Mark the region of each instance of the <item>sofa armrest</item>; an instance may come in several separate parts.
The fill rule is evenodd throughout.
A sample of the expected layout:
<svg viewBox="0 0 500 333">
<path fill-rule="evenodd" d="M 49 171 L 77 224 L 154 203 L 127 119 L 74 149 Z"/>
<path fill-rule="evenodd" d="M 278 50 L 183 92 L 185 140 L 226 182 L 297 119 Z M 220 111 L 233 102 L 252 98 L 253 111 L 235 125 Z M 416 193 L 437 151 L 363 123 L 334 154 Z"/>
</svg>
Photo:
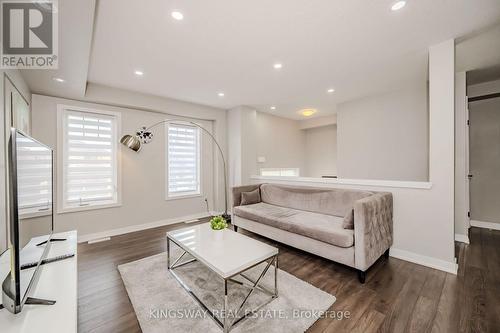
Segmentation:
<svg viewBox="0 0 500 333">
<path fill-rule="evenodd" d="M 360 270 L 365 271 L 388 249 L 393 245 L 393 198 L 392 193 L 380 192 L 370 196 L 359 200 L 354 203 L 354 232 L 355 254 L 355 267 Z"/>
<path fill-rule="evenodd" d="M 260 188 L 261 184 L 257 184 L 253 185 L 247 185 L 235 187 L 232 188 L 232 207 L 240 206 L 241 202 L 241 193 L 243 192 L 247 192 L 252 191 L 258 188 Z"/>
</svg>

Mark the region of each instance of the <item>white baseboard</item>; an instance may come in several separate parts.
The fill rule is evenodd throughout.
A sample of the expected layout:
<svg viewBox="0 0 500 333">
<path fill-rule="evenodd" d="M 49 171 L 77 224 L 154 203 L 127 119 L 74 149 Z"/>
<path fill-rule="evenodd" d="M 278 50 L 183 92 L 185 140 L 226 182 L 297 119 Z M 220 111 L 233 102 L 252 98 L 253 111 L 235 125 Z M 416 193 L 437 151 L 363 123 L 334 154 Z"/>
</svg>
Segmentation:
<svg viewBox="0 0 500 333">
<path fill-rule="evenodd" d="M 390 248 L 390 256 L 399 259 L 422 265 L 428 267 L 447 272 L 456 275 L 458 270 L 458 265 L 454 262 L 449 262 L 431 257 L 425 256 L 411 252 L 394 248 Z"/>
<path fill-rule="evenodd" d="M 78 235 L 78 243 L 86 242 L 98 239 L 120 235 L 143 230 L 159 227 L 172 224 L 180 223 L 186 221 L 191 221 L 197 219 L 204 218 L 210 216 L 207 212 L 186 216 L 152 222 L 143 224 L 139 224 L 100 232 L 90 234 L 82 235 Z"/>
<path fill-rule="evenodd" d="M 459 234 L 455 234 L 455 241 L 461 242 L 466 244 L 470 244 L 469 237 L 467 235 Z"/>
<path fill-rule="evenodd" d="M 500 230 L 500 223 L 490 222 L 479 221 L 475 220 L 471 220 L 470 223 L 471 226 L 476 227 L 485 228 L 487 229 Z"/>
</svg>

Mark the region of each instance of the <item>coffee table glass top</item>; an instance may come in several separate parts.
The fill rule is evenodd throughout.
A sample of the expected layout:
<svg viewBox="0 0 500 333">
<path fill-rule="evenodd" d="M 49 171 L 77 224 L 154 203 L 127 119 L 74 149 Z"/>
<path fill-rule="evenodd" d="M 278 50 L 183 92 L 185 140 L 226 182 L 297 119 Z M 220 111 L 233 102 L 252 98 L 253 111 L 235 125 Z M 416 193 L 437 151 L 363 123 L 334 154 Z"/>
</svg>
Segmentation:
<svg viewBox="0 0 500 333">
<path fill-rule="evenodd" d="M 212 230 L 209 223 L 205 223 L 167 232 L 167 237 L 198 260 L 202 262 L 223 278 L 228 278 L 261 262 L 277 254 L 278 249 L 262 242 L 228 229 L 216 231 Z"/>
</svg>

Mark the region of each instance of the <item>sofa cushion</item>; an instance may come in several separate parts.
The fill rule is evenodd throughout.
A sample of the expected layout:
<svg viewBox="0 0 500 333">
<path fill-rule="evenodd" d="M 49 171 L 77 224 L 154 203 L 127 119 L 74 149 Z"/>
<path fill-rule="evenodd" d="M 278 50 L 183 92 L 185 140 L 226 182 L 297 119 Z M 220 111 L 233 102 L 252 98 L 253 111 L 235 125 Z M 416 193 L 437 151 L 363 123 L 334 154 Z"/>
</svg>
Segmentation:
<svg viewBox="0 0 500 333">
<path fill-rule="evenodd" d="M 255 190 L 247 192 L 242 192 L 241 195 L 241 205 L 246 205 L 255 204 L 261 202 L 260 190 L 259 188 L 255 189 Z"/>
<path fill-rule="evenodd" d="M 346 248 L 354 245 L 354 231 L 342 227 L 343 218 L 288 208 L 272 205 L 263 202 L 251 205 L 234 207 L 233 213 L 237 216 L 275 227 L 284 230 L 311 238 L 333 245 Z"/>
<path fill-rule="evenodd" d="M 273 205 L 291 208 L 299 210 L 312 212 L 336 216 L 343 218 L 354 206 L 354 202 L 363 198 L 373 195 L 374 192 L 354 190 L 337 189 L 288 186 L 272 184 L 263 184 L 261 187 L 261 198 L 262 202 Z"/>
</svg>

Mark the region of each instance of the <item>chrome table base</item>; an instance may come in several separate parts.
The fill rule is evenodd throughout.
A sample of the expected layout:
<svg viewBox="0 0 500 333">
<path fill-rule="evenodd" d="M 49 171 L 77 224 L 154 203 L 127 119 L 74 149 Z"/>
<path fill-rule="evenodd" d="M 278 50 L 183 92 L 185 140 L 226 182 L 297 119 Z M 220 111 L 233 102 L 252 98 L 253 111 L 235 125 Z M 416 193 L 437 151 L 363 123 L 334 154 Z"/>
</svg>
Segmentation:
<svg viewBox="0 0 500 333">
<path fill-rule="evenodd" d="M 277 281 L 278 267 L 278 254 L 270 257 L 227 278 L 222 278 L 224 286 L 224 297 L 223 308 L 221 312 L 221 320 L 217 317 L 213 310 L 208 308 L 196 295 L 192 290 L 179 276 L 174 270 L 177 268 L 191 263 L 197 261 L 195 258 L 181 262 L 182 259 L 188 252 L 184 250 L 180 256 L 171 263 L 170 260 L 170 242 L 172 242 L 181 248 L 173 239 L 167 238 L 167 248 L 168 258 L 167 262 L 169 271 L 172 275 L 179 283 L 199 304 L 211 317 L 224 333 L 227 333 L 236 326 L 278 297 L 278 285 Z M 247 295 L 234 313 L 232 321 L 228 313 L 232 311 L 228 308 L 228 281 L 248 288 L 249 290 Z M 262 292 L 270 297 L 253 309 L 243 313 L 244 307 L 248 300 L 255 290 Z M 260 285 L 259 285 L 273 263 L 274 263 L 274 290 L 272 291 Z M 243 273 L 256 266 L 265 262 L 266 266 L 260 274 L 257 280 L 253 280 Z M 243 282 L 233 279 L 239 275 L 247 281 Z"/>
</svg>

